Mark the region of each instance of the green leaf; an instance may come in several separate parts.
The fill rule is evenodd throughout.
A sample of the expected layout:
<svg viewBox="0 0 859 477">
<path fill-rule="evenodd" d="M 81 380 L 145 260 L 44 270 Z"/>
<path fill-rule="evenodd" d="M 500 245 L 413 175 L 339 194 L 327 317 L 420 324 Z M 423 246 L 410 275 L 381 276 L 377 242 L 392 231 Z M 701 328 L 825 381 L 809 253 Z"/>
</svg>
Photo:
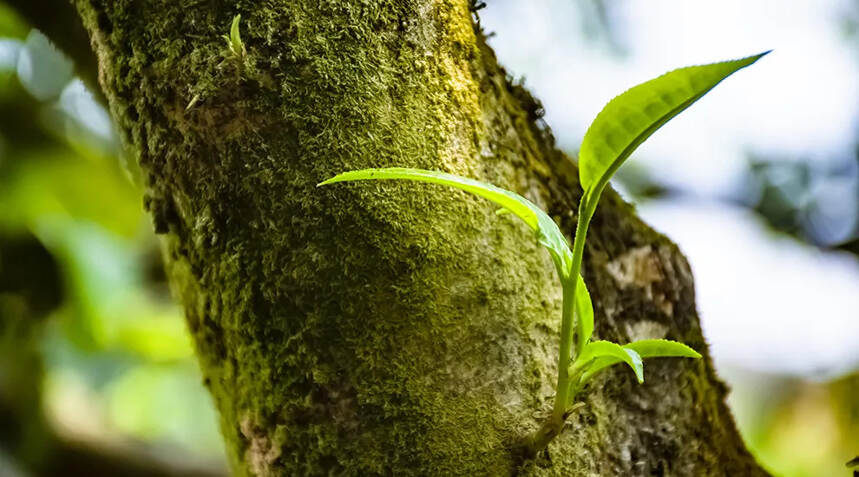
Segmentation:
<svg viewBox="0 0 859 477">
<path fill-rule="evenodd" d="M 540 244 L 547 248 L 562 278 L 569 277 L 572 261 L 572 255 L 567 242 L 557 225 L 549 216 L 533 203 L 518 194 L 475 180 L 437 171 L 405 168 L 382 168 L 351 171 L 339 174 L 318 184 L 322 186 L 339 182 L 364 180 L 404 179 L 450 186 L 471 193 L 489 200 L 523 220 L 536 234 Z"/>
<path fill-rule="evenodd" d="M 609 179 L 636 148 L 664 124 L 694 103 L 724 79 L 740 69 L 752 64 L 770 51 L 737 60 L 676 69 L 656 78 L 633 87 L 610 101 L 596 117 L 584 136 L 579 153 L 579 165 L 580 181 L 589 201 L 596 201 Z"/>
<path fill-rule="evenodd" d="M 604 360 L 614 360 L 612 364 L 622 362 L 628 364 L 635 374 L 639 383 L 644 382 L 643 365 L 641 356 L 634 350 L 625 348 L 615 343 L 607 341 L 595 341 L 587 344 L 580 356 L 573 365 L 573 368 L 585 368 L 586 375 L 594 365 Z M 586 381 L 583 375 L 582 382 Z M 571 375 L 575 373 L 571 370 Z"/>
<path fill-rule="evenodd" d="M 577 349 L 582 352 L 590 339 L 592 335 L 594 327 L 594 314 L 592 302 L 587 288 L 581 275 L 579 274 L 576 288 L 575 299 L 576 314 Z"/>
<path fill-rule="evenodd" d="M 240 23 L 241 15 L 237 14 L 232 21 L 231 25 L 230 34 L 230 40 L 232 49 L 235 54 L 242 54 L 244 49 L 240 34 L 239 23 Z"/>
<path fill-rule="evenodd" d="M 643 358 L 662 357 L 676 357 L 701 358 L 701 356 L 697 351 L 682 343 L 670 340 L 660 339 L 647 339 L 630 343 L 622 347 L 634 350 Z"/>
<path fill-rule="evenodd" d="M 613 357 L 602 357 L 592 361 L 580 378 L 579 382 L 583 384 L 590 380 L 594 376 L 601 371 L 622 361 Z"/>
<path fill-rule="evenodd" d="M 698 352 L 684 344 L 675 341 L 660 339 L 648 339 L 638 341 L 622 346 L 625 349 L 636 351 L 643 358 L 668 357 L 677 357 L 702 358 Z M 592 363 L 586 370 L 582 377 L 581 381 L 585 382 L 602 370 L 622 361 L 614 357 L 608 356 L 596 359 Z"/>
</svg>

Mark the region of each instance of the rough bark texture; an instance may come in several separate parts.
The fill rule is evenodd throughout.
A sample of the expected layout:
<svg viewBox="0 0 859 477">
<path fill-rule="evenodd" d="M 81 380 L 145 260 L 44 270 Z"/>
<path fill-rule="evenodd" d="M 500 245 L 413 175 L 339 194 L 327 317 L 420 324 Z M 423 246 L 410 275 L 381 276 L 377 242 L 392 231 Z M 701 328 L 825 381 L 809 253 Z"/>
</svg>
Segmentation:
<svg viewBox="0 0 859 477">
<path fill-rule="evenodd" d="M 237 475 L 512 475 L 764 475 L 744 448 L 724 402 L 725 386 L 715 378 L 710 360 L 649 362 L 646 383 L 639 387 L 625 370 L 612 371 L 597 381 L 546 455 L 518 466 L 509 447 L 549 413 L 555 376 L 560 292 L 550 261 L 523 225 L 510 217 L 497 217 L 488 203 L 442 187 L 402 183 L 356 184 L 317 189 L 315 183 L 345 169 L 392 165 L 434 168 L 482 179 L 519 192 L 545 208 L 570 232 L 580 191 L 574 162 L 554 148 L 552 136 L 539 120 L 541 106 L 508 79 L 473 22 L 468 0 L 265 1 L 75 0 L 98 57 L 101 83 L 116 121 L 148 177 L 145 203 L 165 241 L 171 281 L 184 304 L 207 386 L 214 396 L 230 458 Z M 691 271 L 676 246 L 638 220 L 632 208 L 609 191 L 595 217 L 586 254 L 586 277 L 595 300 L 598 337 L 622 341 L 645 337 L 677 338 L 706 353 L 695 309 Z M 231 55 L 222 37 L 238 12 L 247 55 Z"/>
</svg>

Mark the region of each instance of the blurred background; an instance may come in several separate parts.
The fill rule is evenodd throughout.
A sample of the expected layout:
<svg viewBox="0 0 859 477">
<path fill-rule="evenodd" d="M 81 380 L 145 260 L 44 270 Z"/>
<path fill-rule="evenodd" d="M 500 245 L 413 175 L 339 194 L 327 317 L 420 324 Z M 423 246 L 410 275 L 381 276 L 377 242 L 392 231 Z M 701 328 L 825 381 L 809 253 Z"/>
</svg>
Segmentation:
<svg viewBox="0 0 859 477">
<path fill-rule="evenodd" d="M 151 476 L 226 475 L 226 465 L 212 401 L 203 387 L 179 306 L 171 298 L 162 269 L 160 253 L 149 217 L 143 214 L 141 190 L 134 165 L 126 163 L 110 119 L 102 104 L 75 75 L 75 70 L 88 71 L 58 51 L 47 38 L 0 0 L 0 476 L 62 475 Z M 49 12 L 25 3 L 24 15 L 74 15 L 70 8 Z"/>
<path fill-rule="evenodd" d="M 543 101 L 545 117 L 562 147 L 573 155 L 589 122 L 614 94 L 675 67 L 735 58 L 770 49 L 776 50 L 751 68 L 738 73 L 650 139 L 621 171 L 615 185 L 648 222 L 677 241 L 694 267 L 701 320 L 719 371 L 732 388 L 730 403 L 747 444 L 768 470 L 782 476 L 849 476 L 845 463 L 859 454 L 859 2 L 853 0 L 717 1 L 490 0 L 478 15 L 507 71 Z M 59 52 L 33 24 L 0 1 L 0 476 L 77 475 L 74 469 L 89 469 L 85 475 L 225 475 L 225 462 L 211 400 L 203 388 L 179 307 L 171 300 L 149 218 L 144 215 L 137 171 L 123 154 L 97 92 L 91 93 L 75 72 L 88 70 Z"/>
</svg>

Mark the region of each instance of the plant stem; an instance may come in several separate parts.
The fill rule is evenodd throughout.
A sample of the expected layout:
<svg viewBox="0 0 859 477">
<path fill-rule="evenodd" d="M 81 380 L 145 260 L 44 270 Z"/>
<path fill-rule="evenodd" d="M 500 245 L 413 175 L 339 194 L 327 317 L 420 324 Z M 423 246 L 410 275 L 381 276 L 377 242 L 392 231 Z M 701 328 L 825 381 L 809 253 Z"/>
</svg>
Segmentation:
<svg viewBox="0 0 859 477">
<path fill-rule="evenodd" d="M 577 224 L 573 247 L 573 258 L 572 269 L 575 271 L 570 274 L 575 280 L 574 284 L 578 283 L 578 278 L 583 260 L 584 247 L 589 224 L 599 200 L 599 193 L 595 196 L 586 192 L 581 199 L 577 220 Z M 579 329 L 578 344 L 577 342 L 579 353 L 586 344 L 587 339 Z M 575 284 L 573 290 L 575 294 Z"/>
<path fill-rule="evenodd" d="M 575 292 L 577 280 L 573 278 L 562 282 L 563 290 L 562 315 L 560 345 L 560 355 L 558 361 L 558 376 L 555 400 L 551 420 L 559 420 L 567 408 L 569 380 L 569 369 L 572 357 L 573 347 L 574 329 Z"/>
<path fill-rule="evenodd" d="M 588 226 L 595 207 L 590 204 L 585 193 L 580 203 L 574 240 L 571 270 L 565 275 L 559 270 L 563 292 L 562 313 L 556 394 L 552 413 L 539 429 L 526 440 L 527 452 L 532 456 L 546 447 L 551 440 L 561 432 L 566 419 L 571 398 L 571 390 L 569 370 L 570 364 L 573 359 L 573 348 L 575 316 L 575 300 L 577 284 L 583 258 L 585 240 Z M 582 341 L 578 347 L 584 346 Z"/>
</svg>

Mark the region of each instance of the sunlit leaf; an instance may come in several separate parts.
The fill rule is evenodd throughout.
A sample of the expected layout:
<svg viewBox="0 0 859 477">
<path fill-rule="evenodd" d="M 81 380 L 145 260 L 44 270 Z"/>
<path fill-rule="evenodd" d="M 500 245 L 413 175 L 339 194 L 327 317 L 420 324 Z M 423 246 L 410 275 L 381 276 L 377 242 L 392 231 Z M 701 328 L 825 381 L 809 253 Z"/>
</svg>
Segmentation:
<svg viewBox="0 0 859 477">
<path fill-rule="evenodd" d="M 577 362 L 574 366 L 586 366 L 589 362 L 594 361 L 587 369 L 588 372 L 594 365 L 599 364 L 594 360 L 613 359 L 615 363 L 622 362 L 628 364 L 635 374 L 639 383 L 644 382 L 643 365 L 641 356 L 634 350 L 625 348 L 615 343 L 607 341 L 595 341 L 587 344 Z"/>
<path fill-rule="evenodd" d="M 633 342 L 623 346 L 625 348 L 635 350 L 642 358 L 661 357 L 678 357 L 701 358 L 701 356 L 697 351 L 682 343 L 670 340 L 660 339 L 647 339 Z"/>
<path fill-rule="evenodd" d="M 450 186 L 471 193 L 489 200 L 507 210 L 521 219 L 536 233 L 539 243 L 548 249 L 562 278 L 569 276 L 572 255 L 567 242 L 557 225 L 549 216 L 533 203 L 518 194 L 475 180 L 437 171 L 405 168 L 382 168 L 380 169 L 365 169 L 342 173 L 317 184 L 321 186 L 339 182 L 366 180 L 404 179 Z"/>
<path fill-rule="evenodd" d="M 588 195 L 588 201 L 597 200 L 606 184 L 612 175 L 637 147 L 664 124 L 690 106 L 723 80 L 738 70 L 754 63 L 769 52 L 735 60 L 677 69 L 656 78 L 633 87 L 610 101 L 596 117 L 584 136 L 579 153 L 579 169 L 581 185 Z"/>
<path fill-rule="evenodd" d="M 625 349 L 632 350 L 638 353 L 641 358 L 670 357 L 677 357 L 700 358 L 701 356 L 698 352 L 684 344 L 670 340 L 658 339 L 648 339 L 634 342 L 621 346 Z M 616 357 L 608 356 L 595 359 L 583 374 L 581 381 L 584 382 L 588 380 L 596 374 L 606 368 L 622 361 Z"/>
</svg>

